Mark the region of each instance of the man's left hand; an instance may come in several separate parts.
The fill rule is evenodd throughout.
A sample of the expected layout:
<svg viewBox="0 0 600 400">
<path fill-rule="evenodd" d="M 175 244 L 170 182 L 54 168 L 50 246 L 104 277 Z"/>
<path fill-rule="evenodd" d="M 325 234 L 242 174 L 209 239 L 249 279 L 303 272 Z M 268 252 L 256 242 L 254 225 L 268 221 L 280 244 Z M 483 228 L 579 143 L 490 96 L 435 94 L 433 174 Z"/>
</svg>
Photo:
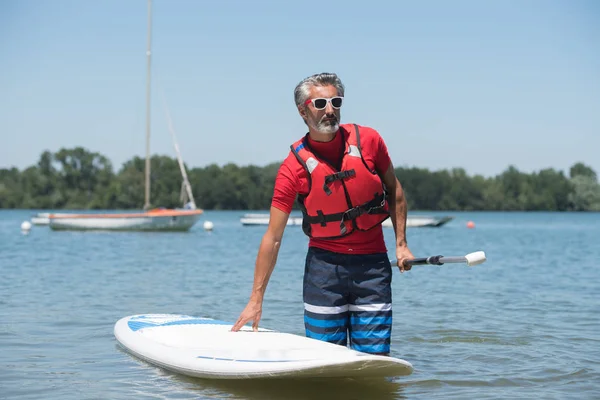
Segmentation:
<svg viewBox="0 0 600 400">
<path fill-rule="evenodd" d="M 407 245 L 403 245 L 401 246 L 397 246 L 396 251 L 397 266 L 400 268 L 400 272 L 403 273 L 404 271 L 408 271 L 411 270 L 412 266 L 410 265 L 404 265 L 404 261 L 409 259 L 413 259 L 414 257 Z"/>
</svg>

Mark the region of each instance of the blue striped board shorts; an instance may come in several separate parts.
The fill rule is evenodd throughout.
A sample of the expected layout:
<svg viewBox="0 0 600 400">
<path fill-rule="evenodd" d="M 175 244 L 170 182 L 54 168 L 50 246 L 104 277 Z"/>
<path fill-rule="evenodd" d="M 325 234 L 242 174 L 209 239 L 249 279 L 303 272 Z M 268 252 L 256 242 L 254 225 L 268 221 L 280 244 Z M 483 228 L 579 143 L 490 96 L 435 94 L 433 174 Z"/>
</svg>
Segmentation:
<svg viewBox="0 0 600 400">
<path fill-rule="evenodd" d="M 364 255 L 336 253 L 314 247 L 310 247 L 307 253 L 303 285 L 304 317 L 306 336 L 312 338 L 346 346 L 362 352 L 386 354 L 390 353 L 390 344 L 392 324 L 392 296 L 391 292 L 392 270 L 387 253 L 381 253 Z"/>
</svg>

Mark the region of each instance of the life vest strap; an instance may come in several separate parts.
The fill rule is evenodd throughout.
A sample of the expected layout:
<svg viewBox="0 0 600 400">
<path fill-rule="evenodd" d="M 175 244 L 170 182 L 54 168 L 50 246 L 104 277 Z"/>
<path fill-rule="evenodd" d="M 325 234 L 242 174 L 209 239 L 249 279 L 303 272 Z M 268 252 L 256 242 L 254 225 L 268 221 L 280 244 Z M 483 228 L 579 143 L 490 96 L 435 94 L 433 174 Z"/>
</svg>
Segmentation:
<svg viewBox="0 0 600 400">
<path fill-rule="evenodd" d="M 325 192 L 328 196 L 333 192 L 329 189 L 328 185 L 337 180 L 341 180 L 355 176 L 356 174 L 354 169 L 350 169 L 352 170 L 346 170 L 334 173 L 335 174 L 327 175 L 325 178 L 323 188 Z"/>
<path fill-rule="evenodd" d="M 344 222 L 353 220 L 364 214 L 376 214 L 381 212 L 384 209 L 386 194 L 385 190 L 382 194 L 375 194 L 373 199 L 361 205 L 352 208 L 340 213 L 328 214 L 324 214 L 321 210 L 317 210 L 317 215 L 315 216 L 306 215 L 305 217 L 308 223 L 313 224 L 319 224 L 325 227 L 327 223 L 332 222 L 340 221 L 340 234 L 345 234 L 347 230 Z"/>
</svg>

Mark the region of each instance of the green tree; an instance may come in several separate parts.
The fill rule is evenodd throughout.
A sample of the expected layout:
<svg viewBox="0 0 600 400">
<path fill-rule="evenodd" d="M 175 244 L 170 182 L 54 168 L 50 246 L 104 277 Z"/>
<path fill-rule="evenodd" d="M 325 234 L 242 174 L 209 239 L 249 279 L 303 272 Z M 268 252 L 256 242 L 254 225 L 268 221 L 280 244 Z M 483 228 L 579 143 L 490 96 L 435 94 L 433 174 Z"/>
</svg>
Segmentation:
<svg viewBox="0 0 600 400">
<path fill-rule="evenodd" d="M 486 178 L 480 175 L 470 176 L 461 168 L 433 171 L 424 168 L 408 167 L 396 168 L 395 172 L 403 186 L 411 210 L 501 210 L 600 211 L 600 188 L 595 170 L 582 163 L 576 163 L 569 169 L 569 179 L 563 172 L 549 168 L 533 173 L 523 173 L 512 165 L 497 176 Z M 111 162 L 103 155 L 78 147 L 70 149 L 62 149 L 55 153 L 43 151 L 37 164 L 23 169 L 0 169 L 0 208 L 52 208 L 141 209 L 144 203 L 145 160 L 136 156 L 124 163 L 118 173 L 113 173 Z M 268 209 L 271 203 L 275 178 L 281 163 L 275 162 L 263 167 L 253 166 L 239 166 L 230 162 L 222 167 L 215 164 L 188 170 L 197 206 L 206 209 Z M 182 205 L 181 195 L 182 179 L 177 161 L 174 157 L 154 155 L 151 159 L 151 202 L 153 207 L 177 207 Z"/>
<path fill-rule="evenodd" d="M 98 153 L 93 153 L 81 147 L 77 147 L 73 149 L 62 149 L 57 152 L 54 157 L 58 164 L 58 175 L 59 179 L 58 188 L 61 192 L 61 195 L 66 199 L 65 208 L 100 208 L 104 205 L 103 198 L 105 195 L 104 191 L 108 190 L 114 175 L 112 171 L 112 165 L 108 159 Z"/>
<path fill-rule="evenodd" d="M 570 178 L 573 178 L 577 176 L 583 176 L 591 178 L 593 181 L 597 181 L 597 176 L 595 171 L 590 167 L 580 162 L 578 162 L 571 167 L 569 173 Z"/>
<path fill-rule="evenodd" d="M 12 168 L 10 169 L 0 169 L 0 208 L 18 208 L 23 203 L 24 193 L 21 188 L 21 174 L 17 168 Z"/>
<path fill-rule="evenodd" d="M 600 186 L 596 180 L 593 177 L 584 175 L 575 175 L 571 180 L 575 190 L 569 194 L 569 200 L 572 204 L 573 209 L 576 211 L 600 211 Z"/>
</svg>

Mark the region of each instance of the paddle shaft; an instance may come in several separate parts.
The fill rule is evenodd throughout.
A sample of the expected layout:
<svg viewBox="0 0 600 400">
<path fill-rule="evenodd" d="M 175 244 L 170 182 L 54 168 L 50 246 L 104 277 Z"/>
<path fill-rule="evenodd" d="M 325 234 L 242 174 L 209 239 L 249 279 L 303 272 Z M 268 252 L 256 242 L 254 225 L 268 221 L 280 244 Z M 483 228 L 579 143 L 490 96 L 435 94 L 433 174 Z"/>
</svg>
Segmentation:
<svg viewBox="0 0 600 400">
<path fill-rule="evenodd" d="M 442 265 L 448 263 L 463 263 L 470 267 L 484 263 L 486 260 L 486 254 L 482 251 L 475 251 L 477 252 L 470 253 L 464 256 L 459 256 L 447 257 L 440 255 L 433 256 L 427 257 L 404 260 L 404 266 L 423 265 Z M 397 264 L 397 260 L 391 262 L 393 265 Z"/>
<path fill-rule="evenodd" d="M 404 264 L 412 266 L 417 265 L 442 265 L 446 263 L 467 263 L 467 257 L 446 257 L 439 255 L 436 256 L 424 257 L 420 258 L 416 258 L 404 261 Z M 397 261 L 395 260 L 391 262 L 392 265 L 396 265 Z"/>
<path fill-rule="evenodd" d="M 420 258 L 416 258 L 408 260 L 405 260 L 404 264 L 413 265 L 442 265 L 446 263 L 466 263 L 467 261 L 466 257 L 446 257 L 439 255 L 433 256 Z"/>
</svg>

